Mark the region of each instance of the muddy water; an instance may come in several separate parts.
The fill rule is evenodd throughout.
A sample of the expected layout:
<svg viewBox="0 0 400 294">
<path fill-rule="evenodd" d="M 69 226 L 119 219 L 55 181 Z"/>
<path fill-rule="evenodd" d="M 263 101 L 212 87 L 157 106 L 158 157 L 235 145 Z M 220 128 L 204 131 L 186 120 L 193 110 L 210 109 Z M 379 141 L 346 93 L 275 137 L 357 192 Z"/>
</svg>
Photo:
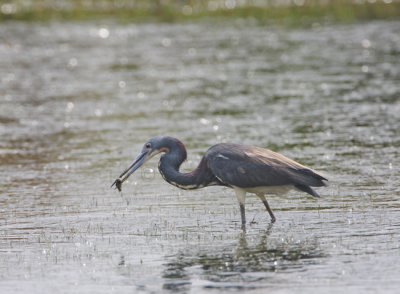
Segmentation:
<svg viewBox="0 0 400 294">
<path fill-rule="evenodd" d="M 233 22 L 228 24 L 143 25 L 118 25 L 109 23 L 41 24 L 8 23 L 0 25 L 0 293 L 90 293 L 227 292 L 246 289 L 249 293 L 322 293 L 397 292 L 400 285 L 400 191 L 399 187 L 400 107 L 400 22 L 383 22 L 354 25 L 289 29 L 263 27 L 248 23 Z M 165 183 L 157 172 L 157 160 L 153 160 L 125 184 L 121 194 L 109 187 L 112 181 L 131 161 L 148 138 L 161 133 L 179 137 L 189 149 L 189 159 L 183 167 L 186 171 L 194 168 L 207 147 L 218 142 L 240 142 L 271 148 L 325 173 L 332 185 L 318 190 L 323 198 L 315 200 L 295 191 L 284 197 L 271 195 L 268 199 L 278 219 L 272 227 L 259 199 L 247 197 L 248 231 L 241 234 L 239 209 L 232 191 L 217 187 L 188 192 L 179 190 Z"/>
</svg>

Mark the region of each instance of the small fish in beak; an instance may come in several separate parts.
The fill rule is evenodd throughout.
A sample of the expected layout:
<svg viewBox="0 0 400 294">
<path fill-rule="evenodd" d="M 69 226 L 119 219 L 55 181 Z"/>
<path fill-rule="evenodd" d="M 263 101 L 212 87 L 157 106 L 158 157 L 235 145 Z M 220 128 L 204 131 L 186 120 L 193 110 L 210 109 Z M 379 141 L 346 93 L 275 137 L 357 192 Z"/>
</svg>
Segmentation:
<svg viewBox="0 0 400 294">
<path fill-rule="evenodd" d="M 122 190 L 122 180 L 119 178 L 115 180 L 111 187 L 115 184 L 115 185 L 119 192 L 123 191 Z"/>
<path fill-rule="evenodd" d="M 156 149 L 153 149 L 151 143 L 149 142 L 147 143 L 146 143 L 141 152 L 127 169 L 123 171 L 121 175 L 115 180 L 111 186 L 112 188 L 115 184 L 116 189 L 121 192 L 122 188 L 122 183 L 132 174 L 146 162 L 155 155 L 160 153 L 160 151 Z"/>
</svg>

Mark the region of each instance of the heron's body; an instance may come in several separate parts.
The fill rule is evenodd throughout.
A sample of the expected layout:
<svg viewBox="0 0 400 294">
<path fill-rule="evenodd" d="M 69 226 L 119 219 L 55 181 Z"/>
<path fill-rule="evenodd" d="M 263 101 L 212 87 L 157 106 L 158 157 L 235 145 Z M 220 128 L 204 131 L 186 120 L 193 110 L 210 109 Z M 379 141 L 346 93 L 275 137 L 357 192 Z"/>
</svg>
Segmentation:
<svg viewBox="0 0 400 294">
<path fill-rule="evenodd" d="M 182 189 L 188 190 L 217 185 L 229 187 L 234 189 L 240 206 L 242 225 L 245 226 L 245 197 L 247 192 L 256 194 L 261 199 L 274 222 L 275 218 L 264 195 L 273 193 L 278 194 L 286 193 L 293 188 L 307 193 L 315 197 L 320 197 L 311 187 L 317 187 L 324 186 L 326 179 L 314 171 L 280 154 L 267 149 L 246 145 L 222 143 L 209 148 L 195 170 L 189 173 L 180 173 L 179 168 L 186 159 L 187 155 L 184 145 L 177 139 L 170 137 L 155 137 L 145 144 L 142 152 L 134 162 L 114 183 L 120 189 L 122 182 L 139 167 L 150 158 L 159 153 L 166 153 L 161 156 L 159 164 L 159 170 L 164 179 L 169 183 Z"/>
</svg>

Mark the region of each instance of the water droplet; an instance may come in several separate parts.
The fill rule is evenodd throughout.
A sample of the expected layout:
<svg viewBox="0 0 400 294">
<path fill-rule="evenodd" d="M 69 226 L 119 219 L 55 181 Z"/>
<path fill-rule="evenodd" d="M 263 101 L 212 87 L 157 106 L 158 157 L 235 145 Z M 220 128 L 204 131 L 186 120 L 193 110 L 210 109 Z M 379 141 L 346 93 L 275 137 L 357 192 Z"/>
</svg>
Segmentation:
<svg viewBox="0 0 400 294">
<path fill-rule="evenodd" d="M 119 81 L 118 86 L 121 88 L 125 88 L 126 86 L 126 82 L 124 81 Z"/>
<path fill-rule="evenodd" d="M 200 123 L 204 125 L 206 125 L 210 124 L 210 121 L 208 119 L 204 118 L 200 118 Z"/>
<path fill-rule="evenodd" d="M 68 102 L 66 108 L 66 112 L 71 112 L 74 107 L 74 103 L 72 102 Z"/>
<path fill-rule="evenodd" d="M 104 112 L 100 109 L 96 109 L 95 111 L 95 115 L 98 117 L 101 117 L 103 113 Z"/>
<path fill-rule="evenodd" d="M 68 65 L 70 67 L 76 67 L 78 64 L 78 60 L 75 58 L 71 58 L 70 60 L 69 58 Z"/>
<path fill-rule="evenodd" d="M 367 73 L 369 72 L 369 67 L 367 65 L 363 65 L 361 68 L 362 72 Z"/>
<path fill-rule="evenodd" d="M 217 125 L 213 125 L 213 129 L 214 131 L 218 131 L 219 130 L 219 126 Z"/>
<path fill-rule="evenodd" d="M 100 28 L 98 31 L 98 33 L 99 37 L 105 39 L 109 37 L 110 33 L 108 29 L 106 28 Z"/>
<path fill-rule="evenodd" d="M 147 168 L 143 170 L 141 175 L 144 180 L 153 180 L 155 176 L 155 172 L 154 169 L 151 168 Z"/>
<path fill-rule="evenodd" d="M 167 38 L 163 38 L 161 42 L 162 46 L 167 47 L 169 47 L 170 46 L 172 42 L 171 39 Z"/>
<path fill-rule="evenodd" d="M 362 47 L 367 48 L 365 49 L 370 48 L 371 44 L 371 43 L 368 39 L 364 39 L 363 41 L 362 39 Z"/>
</svg>

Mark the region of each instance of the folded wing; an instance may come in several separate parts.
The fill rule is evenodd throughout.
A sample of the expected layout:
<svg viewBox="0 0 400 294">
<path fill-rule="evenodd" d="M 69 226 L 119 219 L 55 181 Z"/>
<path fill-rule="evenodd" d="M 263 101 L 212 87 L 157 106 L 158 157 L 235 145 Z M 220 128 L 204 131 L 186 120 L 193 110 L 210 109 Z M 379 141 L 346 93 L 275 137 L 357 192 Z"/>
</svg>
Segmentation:
<svg viewBox="0 0 400 294">
<path fill-rule="evenodd" d="M 235 186 L 245 188 L 263 186 L 273 186 L 292 185 L 303 191 L 315 196 L 319 195 L 309 187 L 315 187 L 324 186 L 327 179 L 312 170 L 280 154 L 267 149 L 249 146 L 234 144 L 224 144 L 213 145 L 207 152 L 206 156 L 209 167 L 217 178 L 222 182 L 230 186 Z"/>
</svg>

